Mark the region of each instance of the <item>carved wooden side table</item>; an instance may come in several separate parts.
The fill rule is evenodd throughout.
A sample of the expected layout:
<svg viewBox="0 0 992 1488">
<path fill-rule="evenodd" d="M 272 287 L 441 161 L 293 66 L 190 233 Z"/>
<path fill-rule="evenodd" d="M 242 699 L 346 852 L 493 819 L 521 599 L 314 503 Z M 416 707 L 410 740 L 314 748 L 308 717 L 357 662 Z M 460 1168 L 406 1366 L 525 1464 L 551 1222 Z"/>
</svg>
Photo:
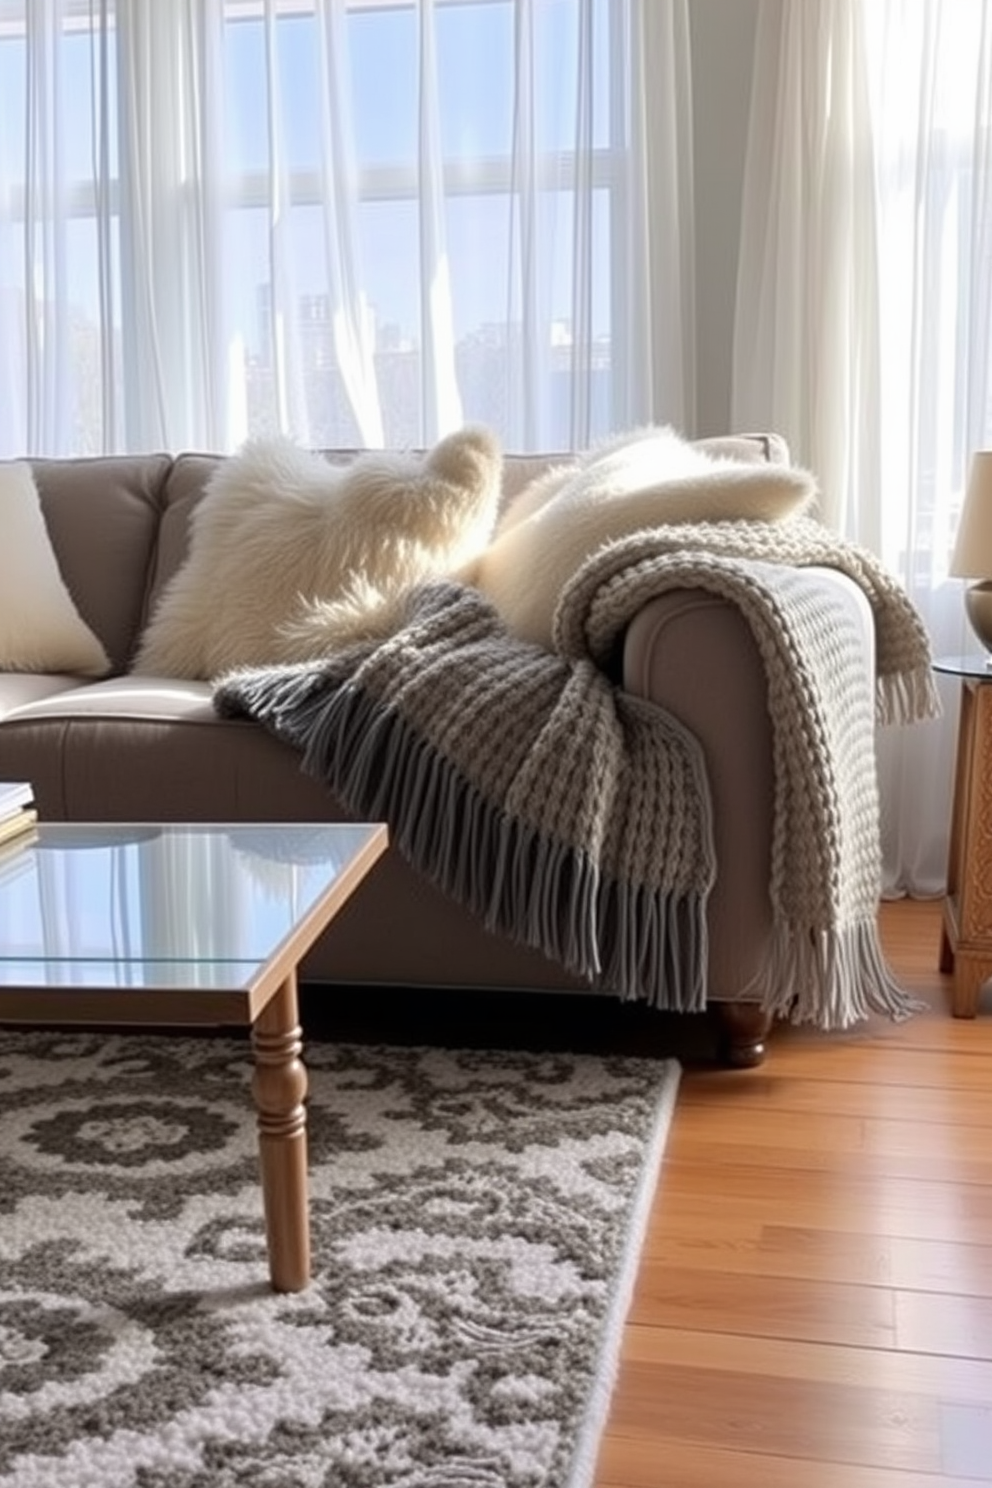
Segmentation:
<svg viewBox="0 0 992 1488">
<path fill-rule="evenodd" d="M 959 677 L 961 684 L 959 725 L 946 894 L 944 901 L 939 965 L 942 972 L 953 973 L 952 1011 L 955 1017 L 975 1017 L 981 987 L 992 975 L 992 668 L 982 655 L 941 658 L 933 663 L 936 671 Z"/>
</svg>

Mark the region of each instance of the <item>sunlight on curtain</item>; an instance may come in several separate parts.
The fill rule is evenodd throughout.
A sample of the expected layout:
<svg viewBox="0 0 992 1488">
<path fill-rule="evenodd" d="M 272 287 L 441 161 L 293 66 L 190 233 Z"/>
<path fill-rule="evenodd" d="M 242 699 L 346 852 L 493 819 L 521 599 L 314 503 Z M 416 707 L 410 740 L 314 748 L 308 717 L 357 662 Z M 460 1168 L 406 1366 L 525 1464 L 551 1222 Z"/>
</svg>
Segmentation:
<svg viewBox="0 0 992 1488">
<path fill-rule="evenodd" d="M 963 615 L 962 584 L 946 575 L 971 450 L 992 443 L 989 378 L 992 361 L 989 139 L 991 124 L 989 7 L 980 0 L 778 0 L 761 0 L 745 186 L 734 361 L 733 412 L 736 425 L 779 428 L 789 439 L 796 459 L 816 470 L 824 490 L 824 517 L 848 536 L 877 552 L 902 580 L 929 627 L 937 655 L 976 649 Z M 955 687 L 942 682 L 946 716 L 941 722 L 879 731 L 879 758 L 886 890 L 927 895 L 943 891 L 958 702 Z"/>
<path fill-rule="evenodd" d="M 119 361 L 123 399 L 121 434 L 128 444 L 141 450 L 168 447 L 171 430 L 184 429 L 189 447 L 204 448 L 225 407 L 225 364 L 221 344 L 222 261 L 214 249 L 223 216 L 217 209 L 223 190 L 220 125 L 216 115 L 218 71 L 209 38 L 217 44 L 219 9 L 208 1 L 201 6 L 198 27 L 176 25 L 174 7 L 143 1 L 116 7 L 114 39 L 117 62 L 119 238 Z M 63 126 L 71 126 L 71 116 L 63 111 Z"/>
<path fill-rule="evenodd" d="M 696 430 L 695 200 L 692 153 L 687 144 L 692 139 L 688 14 L 686 6 L 659 0 L 642 0 L 630 10 L 631 122 L 626 192 L 615 200 L 616 235 L 622 255 L 612 280 L 620 324 L 627 328 L 627 354 L 614 358 L 614 376 L 618 381 L 617 406 L 622 412 L 617 427 L 666 421 L 689 435 Z"/>
<path fill-rule="evenodd" d="M 248 435 L 281 430 L 314 447 L 423 445 L 466 420 L 490 425 L 511 449 L 566 449 L 650 418 L 692 424 L 692 297 L 688 0 L 149 0 L 0 0 L 0 456 L 156 449 L 233 449 Z"/>
<path fill-rule="evenodd" d="M 867 4 L 865 12 L 878 199 L 880 329 L 879 333 L 881 481 L 878 500 L 882 556 L 900 575 L 928 624 L 936 654 L 972 652 L 979 648 L 963 613 L 963 583 L 947 573 L 972 451 L 992 445 L 992 316 L 992 208 L 990 140 L 992 129 L 992 20 L 984 0 L 890 0 L 885 7 Z M 895 888 L 932 894 L 943 889 L 959 699 L 957 683 L 941 678 L 946 719 L 940 724 L 881 738 L 881 766 L 887 790 L 886 827 Z"/>
<path fill-rule="evenodd" d="M 786 437 L 794 458 L 816 472 L 821 488 L 821 515 L 831 526 L 870 541 L 863 512 L 871 507 L 878 484 L 876 425 L 877 316 L 874 225 L 870 155 L 858 143 L 868 125 L 863 48 L 857 0 L 760 0 L 743 198 L 732 374 L 732 428 L 775 429 Z"/>
</svg>

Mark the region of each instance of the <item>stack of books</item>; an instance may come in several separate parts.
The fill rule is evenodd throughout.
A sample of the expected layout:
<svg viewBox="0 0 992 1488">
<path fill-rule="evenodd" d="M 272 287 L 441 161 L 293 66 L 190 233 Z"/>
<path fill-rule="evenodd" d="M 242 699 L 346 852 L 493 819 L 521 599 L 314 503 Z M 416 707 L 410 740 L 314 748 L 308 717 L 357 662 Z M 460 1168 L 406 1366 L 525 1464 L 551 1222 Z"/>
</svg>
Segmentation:
<svg viewBox="0 0 992 1488">
<path fill-rule="evenodd" d="M 0 845 L 14 842 L 31 834 L 37 823 L 37 812 L 32 786 L 24 782 L 0 782 Z"/>
</svg>

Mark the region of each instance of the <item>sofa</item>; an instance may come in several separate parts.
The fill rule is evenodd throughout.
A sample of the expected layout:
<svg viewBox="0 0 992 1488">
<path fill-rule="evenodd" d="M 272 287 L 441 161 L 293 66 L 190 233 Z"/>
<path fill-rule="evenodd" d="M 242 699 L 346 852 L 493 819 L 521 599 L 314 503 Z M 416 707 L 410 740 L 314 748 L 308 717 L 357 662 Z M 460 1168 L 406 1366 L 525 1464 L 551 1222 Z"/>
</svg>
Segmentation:
<svg viewBox="0 0 992 1488">
<path fill-rule="evenodd" d="M 299 753 L 249 719 L 217 716 L 209 681 L 138 675 L 130 670 L 156 602 L 188 553 L 190 518 L 222 456 L 191 453 L 32 460 L 30 464 L 50 542 L 67 589 L 80 616 L 102 643 L 111 667 L 104 677 L 22 670 L 0 671 L 0 779 L 32 781 L 41 819 L 53 822 L 337 821 L 352 816 L 324 785 L 301 771 Z M 740 1066 L 761 1061 L 768 1020 L 745 995 L 767 953 L 772 921 L 768 885 L 773 823 L 773 748 L 764 665 L 751 631 L 736 607 L 703 588 L 668 591 L 649 600 L 628 626 L 615 662 L 615 684 L 677 717 L 702 744 L 710 788 L 717 877 L 708 902 L 708 1001 L 721 1012 L 727 1059 Z M 515 938 L 489 932 L 474 915 L 438 890 L 393 847 L 307 958 L 300 971 L 304 984 L 549 992 L 595 991 L 586 981 Z M 865 668 L 873 666 L 872 614 L 860 588 L 836 568 L 803 568 L 801 584 L 833 590 L 863 634 Z M 748 461 L 784 459 L 783 446 L 771 435 L 700 442 L 707 449 Z M 504 499 L 509 499 L 548 465 L 552 457 L 506 455 L 503 462 Z M 351 451 L 326 456 L 347 461 Z"/>
</svg>

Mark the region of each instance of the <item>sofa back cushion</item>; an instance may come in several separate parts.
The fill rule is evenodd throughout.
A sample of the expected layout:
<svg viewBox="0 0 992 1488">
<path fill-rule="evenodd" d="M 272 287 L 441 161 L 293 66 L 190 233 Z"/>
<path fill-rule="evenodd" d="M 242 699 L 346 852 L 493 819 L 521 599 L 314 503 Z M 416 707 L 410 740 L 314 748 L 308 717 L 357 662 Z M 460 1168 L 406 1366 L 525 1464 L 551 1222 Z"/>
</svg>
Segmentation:
<svg viewBox="0 0 992 1488">
<path fill-rule="evenodd" d="M 158 535 L 163 485 L 171 461 L 167 454 L 63 459 L 34 459 L 30 461 L 51 543 L 64 581 L 83 620 L 101 641 L 116 673 L 126 670 L 144 621 L 147 578 Z"/>
<path fill-rule="evenodd" d="M 181 567 L 189 553 L 190 519 L 197 503 L 201 498 L 212 474 L 224 457 L 215 454 L 183 453 L 174 459 L 167 474 L 162 495 L 162 508 L 158 542 L 148 579 L 144 605 L 143 626 L 147 624 L 165 587 Z"/>
<path fill-rule="evenodd" d="M 711 455 L 752 463 L 769 462 L 779 464 L 789 464 L 790 457 L 787 443 L 780 435 L 759 433 L 708 437 L 692 441 L 698 448 Z M 510 454 L 504 457 L 503 494 L 503 506 L 508 505 L 522 490 L 547 471 L 549 467 L 575 464 L 580 458 L 575 452 L 534 455 Z"/>
</svg>

